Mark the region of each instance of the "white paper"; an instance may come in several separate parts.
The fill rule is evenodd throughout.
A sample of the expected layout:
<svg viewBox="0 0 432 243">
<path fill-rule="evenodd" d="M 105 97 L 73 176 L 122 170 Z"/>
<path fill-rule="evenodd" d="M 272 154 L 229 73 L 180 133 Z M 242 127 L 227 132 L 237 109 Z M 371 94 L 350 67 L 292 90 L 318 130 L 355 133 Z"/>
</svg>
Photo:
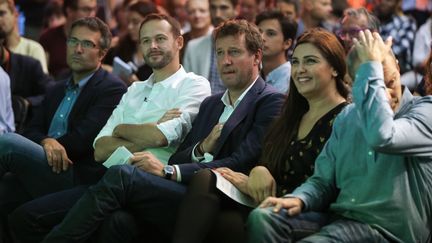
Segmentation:
<svg viewBox="0 0 432 243">
<path fill-rule="evenodd" d="M 120 77 L 129 77 L 133 72 L 133 68 L 128 64 L 123 61 L 123 60 L 116 56 L 113 60 L 113 74 L 114 74 Z"/>
<path fill-rule="evenodd" d="M 216 176 L 216 187 L 226 195 L 237 202 L 247 206 L 250 207 L 254 208 L 258 206 L 258 204 L 249 196 L 245 194 L 239 190 L 230 182 L 222 176 L 219 172 L 212 170 L 213 172 Z"/>
<path fill-rule="evenodd" d="M 129 158 L 133 155 L 126 147 L 122 146 L 121 146 L 117 148 L 111 155 L 103 164 L 104 166 L 108 168 L 114 165 L 118 165 L 127 164 L 129 160 Z"/>
</svg>

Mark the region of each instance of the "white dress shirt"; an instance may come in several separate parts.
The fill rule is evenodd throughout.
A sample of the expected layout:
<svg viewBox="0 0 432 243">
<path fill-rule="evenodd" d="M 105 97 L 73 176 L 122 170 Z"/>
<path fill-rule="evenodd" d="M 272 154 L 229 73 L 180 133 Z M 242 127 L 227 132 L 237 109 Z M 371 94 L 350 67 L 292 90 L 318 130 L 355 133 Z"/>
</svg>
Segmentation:
<svg viewBox="0 0 432 243">
<path fill-rule="evenodd" d="M 159 82 L 155 83 L 153 74 L 145 81 L 134 82 L 128 89 L 127 93 L 123 95 L 122 99 L 107 122 L 94 141 L 93 146 L 98 138 L 105 136 L 111 136 L 115 127 L 120 124 L 134 124 L 153 123 L 158 121 L 163 115 L 167 111 L 174 108 L 179 108 L 182 113 L 180 117 L 161 123 L 157 125 L 158 129 L 164 134 L 168 142 L 168 146 L 159 148 L 148 148 L 145 150 L 154 154 L 162 163 L 166 164 L 171 155 L 191 128 L 191 124 L 193 120 L 198 112 L 201 102 L 211 93 L 209 83 L 205 78 L 191 73 L 187 73 L 181 66 L 178 71 L 166 79 Z"/>
</svg>

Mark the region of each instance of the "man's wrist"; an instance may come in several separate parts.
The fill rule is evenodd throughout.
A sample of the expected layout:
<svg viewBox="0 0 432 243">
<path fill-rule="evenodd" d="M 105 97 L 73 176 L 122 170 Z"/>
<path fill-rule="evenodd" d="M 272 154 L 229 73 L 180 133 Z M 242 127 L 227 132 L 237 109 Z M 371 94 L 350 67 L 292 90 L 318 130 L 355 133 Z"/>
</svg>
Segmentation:
<svg viewBox="0 0 432 243">
<path fill-rule="evenodd" d="M 177 181 L 177 167 L 175 166 L 173 166 L 174 170 L 172 175 L 171 176 L 171 180 L 176 181 Z"/>
<path fill-rule="evenodd" d="M 203 150 L 202 146 L 202 142 L 200 142 L 196 147 L 195 152 L 194 152 L 196 157 L 203 157 L 205 152 Z"/>
</svg>

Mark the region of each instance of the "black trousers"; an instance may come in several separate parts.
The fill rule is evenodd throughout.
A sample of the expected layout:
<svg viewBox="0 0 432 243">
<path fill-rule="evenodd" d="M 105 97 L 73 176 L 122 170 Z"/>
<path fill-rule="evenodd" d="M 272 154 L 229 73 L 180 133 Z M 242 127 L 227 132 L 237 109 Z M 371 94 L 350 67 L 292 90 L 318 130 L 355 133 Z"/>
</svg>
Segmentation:
<svg viewBox="0 0 432 243">
<path fill-rule="evenodd" d="M 193 177 L 188 187 L 187 193 L 183 200 L 179 210 L 172 242 L 177 243 L 214 242 L 235 242 L 237 243 L 246 241 L 245 224 L 248 215 L 252 208 L 241 205 L 228 197 L 216 188 L 216 176 L 209 170 L 201 170 Z"/>
</svg>

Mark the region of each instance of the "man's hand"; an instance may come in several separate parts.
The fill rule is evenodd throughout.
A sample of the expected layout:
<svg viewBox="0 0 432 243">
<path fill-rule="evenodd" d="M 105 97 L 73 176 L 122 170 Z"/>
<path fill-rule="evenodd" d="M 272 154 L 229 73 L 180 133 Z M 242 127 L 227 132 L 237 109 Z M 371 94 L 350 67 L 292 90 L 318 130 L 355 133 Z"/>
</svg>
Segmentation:
<svg viewBox="0 0 432 243">
<path fill-rule="evenodd" d="M 273 212 L 277 213 L 278 212 L 279 212 L 281 208 L 285 208 L 287 211 L 288 215 L 293 216 L 300 214 L 304 206 L 304 205 L 303 201 L 298 198 L 293 197 L 291 198 L 283 198 L 269 197 L 263 201 L 259 206 L 261 208 L 269 207 L 274 206 Z"/>
<path fill-rule="evenodd" d="M 68 158 L 67 153 L 65 149 L 56 139 L 50 138 L 46 138 L 41 141 L 41 144 L 45 152 L 46 156 L 49 166 L 51 166 L 54 173 L 59 173 L 63 170 L 64 171 L 66 171 L 73 162 Z"/>
<path fill-rule="evenodd" d="M 204 140 L 200 145 L 203 152 L 212 153 L 216 147 L 217 143 L 218 140 L 221 134 L 222 128 L 223 130 L 223 124 L 221 123 L 216 124 L 210 133 Z"/>
<path fill-rule="evenodd" d="M 363 63 L 369 61 L 374 61 L 383 62 L 384 60 L 391 50 L 392 40 L 393 39 L 389 38 L 384 42 L 379 34 L 375 32 L 373 34 L 368 30 L 360 31 L 358 39 L 354 38 L 354 47 L 356 50 L 360 63 Z"/>
<path fill-rule="evenodd" d="M 180 108 L 175 108 L 168 110 L 157 122 L 157 124 L 159 124 L 163 122 L 167 121 L 180 117 L 182 113 L 179 109 Z"/>
<path fill-rule="evenodd" d="M 275 180 L 271 174 L 266 167 L 262 166 L 255 166 L 250 173 L 248 183 L 248 187 L 249 195 L 257 202 L 261 202 L 265 199 L 270 196 L 276 196 L 276 184 Z"/>
<path fill-rule="evenodd" d="M 218 172 L 226 179 L 230 182 L 238 189 L 242 192 L 248 195 L 250 195 L 248 191 L 247 185 L 248 181 L 248 176 L 244 174 L 239 172 L 235 172 L 230 169 L 226 167 L 222 167 L 220 168 L 214 169 Z"/>
<path fill-rule="evenodd" d="M 137 152 L 130 158 L 130 162 L 132 165 L 137 167 L 142 170 L 155 175 L 157 176 L 164 177 L 164 176 L 163 172 L 164 164 L 157 159 L 152 153 L 148 152 Z"/>
</svg>

